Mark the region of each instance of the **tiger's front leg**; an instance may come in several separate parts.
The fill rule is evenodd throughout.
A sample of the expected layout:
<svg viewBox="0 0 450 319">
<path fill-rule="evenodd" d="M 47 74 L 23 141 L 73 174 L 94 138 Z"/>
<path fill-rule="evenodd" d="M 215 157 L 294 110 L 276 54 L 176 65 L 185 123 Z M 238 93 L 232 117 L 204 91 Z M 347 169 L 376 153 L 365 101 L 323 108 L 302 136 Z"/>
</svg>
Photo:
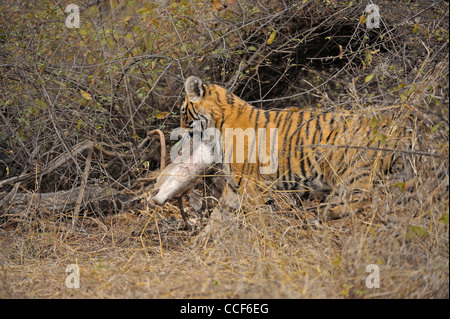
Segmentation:
<svg viewBox="0 0 450 319">
<path fill-rule="evenodd" d="M 217 237 L 225 230 L 231 225 L 232 220 L 233 212 L 237 211 L 240 207 L 239 197 L 237 193 L 227 183 L 225 186 L 221 196 L 219 202 L 212 212 L 208 222 L 204 229 L 193 239 L 193 244 L 196 246 L 200 244 L 205 243 L 210 239 L 213 239 Z"/>
</svg>

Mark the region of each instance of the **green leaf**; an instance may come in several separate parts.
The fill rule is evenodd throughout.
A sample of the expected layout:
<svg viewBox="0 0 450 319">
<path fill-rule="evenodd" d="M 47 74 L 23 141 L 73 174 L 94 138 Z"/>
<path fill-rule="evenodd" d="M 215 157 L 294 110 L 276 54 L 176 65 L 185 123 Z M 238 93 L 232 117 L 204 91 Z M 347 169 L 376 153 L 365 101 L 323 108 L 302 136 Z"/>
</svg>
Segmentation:
<svg viewBox="0 0 450 319">
<path fill-rule="evenodd" d="M 373 73 L 369 74 L 369 75 L 365 77 L 365 83 L 369 82 L 370 81 L 374 78 L 374 74 Z"/>
<path fill-rule="evenodd" d="M 348 296 L 348 295 L 350 291 L 351 286 L 350 286 L 346 284 L 345 285 L 344 283 L 343 288 L 341 292 L 341 295 L 345 297 Z"/>
<path fill-rule="evenodd" d="M 423 227 L 419 226 L 412 225 L 411 228 L 412 231 L 420 237 L 426 237 L 424 236 L 428 235 L 428 233 Z"/>
<path fill-rule="evenodd" d="M 170 113 L 171 112 L 165 112 L 157 110 L 156 110 L 153 116 L 156 119 L 163 119 L 167 118 Z"/>
<path fill-rule="evenodd" d="M 130 20 L 131 16 L 127 16 L 119 22 L 124 23 L 125 23 Z"/>
<path fill-rule="evenodd" d="M 341 265 L 342 261 L 342 257 L 340 254 L 337 259 L 332 261 L 332 263 L 339 267 Z"/>
<path fill-rule="evenodd" d="M 360 15 L 359 21 L 361 25 L 362 23 L 362 25 L 366 23 L 366 17 L 367 16 L 363 15 L 361 17 Z"/>
<path fill-rule="evenodd" d="M 367 65 L 370 65 L 372 61 L 373 58 L 371 53 L 369 49 L 368 48 L 365 52 L 365 56 Z"/>
<path fill-rule="evenodd" d="M 270 35 L 268 41 L 267 39 L 267 43 L 268 45 L 272 44 L 276 36 L 276 32 L 274 31 L 272 31 Z"/>
<path fill-rule="evenodd" d="M 377 125 L 378 121 L 375 116 L 373 119 L 372 117 L 371 123 L 372 124 L 370 124 L 372 128 L 375 128 Z"/>
<path fill-rule="evenodd" d="M 405 183 L 403 182 L 399 183 L 397 183 L 392 186 L 395 187 L 401 187 L 401 191 L 404 192 L 405 190 Z"/>
<path fill-rule="evenodd" d="M 433 133 L 435 133 L 439 127 L 440 125 L 441 124 L 437 124 L 434 126 L 433 127 L 431 131 Z"/>
<path fill-rule="evenodd" d="M 375 238 L 377 235 L 374 229 L 370 227 L 369 226 L 368 230 Z"/>
<path fill-rule="evenodd" d="M 247 49 L 250 51 L 253 51 L 251 52 L 257 51 L 257 48 L 253 46 L 249 46 Z"/>
<path fill-rule="evenodd" d="M 444 213 L 438 220 L 443 222 L 446 225 L 450 224 L 449 223 L 449 213 Z"/>
<path fill-rule="evenodd" d="M 89 100 L 93 99 L 92 98 L 92 96 L 87 91 L 81 90 L 80 89 L 80 93 L 84 99 Z"/>
<path fill-rule="evenodd" d="M 80 118 L 77 123 L 77 126 L 78 130 L 82 130 L 81 129 L 86 127 L 86 126 L 83 120 Z"/>
</svg>

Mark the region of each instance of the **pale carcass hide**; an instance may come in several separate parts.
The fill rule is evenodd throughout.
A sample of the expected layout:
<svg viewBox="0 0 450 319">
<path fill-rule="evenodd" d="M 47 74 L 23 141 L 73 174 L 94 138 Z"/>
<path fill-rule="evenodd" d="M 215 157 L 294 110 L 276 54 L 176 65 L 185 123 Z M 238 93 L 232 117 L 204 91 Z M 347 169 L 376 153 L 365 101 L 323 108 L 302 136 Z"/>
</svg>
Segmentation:
<svg viewBox="0 0 450 319">
<path fill-rule="evenodd" d="M 213 154 L 210 147 L 202 143 L 193 151 L 192 156 L 186 157 L 180 156 L 172 163 L 165 168 L 160 174 L 157 179 L 153 193 L 147 199 L 150 206 L 163 205 L 168 201 L 174 198 L 182 196 L 185 193 L 193 189 L 196 181 L 199 177 L 204 175 L 211 171 L 214 159 Z"/>
</svg>

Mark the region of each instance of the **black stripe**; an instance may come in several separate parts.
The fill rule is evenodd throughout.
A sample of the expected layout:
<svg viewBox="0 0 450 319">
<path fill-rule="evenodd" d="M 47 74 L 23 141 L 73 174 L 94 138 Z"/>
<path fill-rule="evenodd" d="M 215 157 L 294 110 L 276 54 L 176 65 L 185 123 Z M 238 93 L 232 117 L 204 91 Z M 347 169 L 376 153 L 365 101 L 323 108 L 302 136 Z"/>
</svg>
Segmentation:
<svg viewBox="0 0 450 319">
<path fill-rule="evenodd" d="M 228 104 L 232 105 L 234 104 L 234 100 L 235 100 L 234 94 L 232 94 L 232 93 L 228 91 L 226 94 L 226 100 Z"/>
<path fill-rule="evenodd" d="M 281 111 L 277 114 L 276 118 L 278 118 L 278 120 L 276 124 L 276 127 L 279 127 L 279 124 L 283 116 L 283 114 L 286 112 L 281 112 Z"/>
<path fill-rule="evenodd" d="M 208 118 L 204 117 L 206 116 L 200 115 L 199 116 L 201 122 L 202 130 L 203 131 L 207 128 L 209 127 L 209 122 Z"/>
<path fill-rule="evenodd" d="M 196 118 L 194 116 L 194 115 L 189 108 L 187 111 L 188 119 L 193 119 L 189 121 L 191 121 Z"/>
<path fill-rule="evenodd" d="M 289 143 L 288 149 L 288 153 L 287 154 L 289 162 L 290 162 L 290 160 L 292 144 L 291 135 L 288 139 L 287 135 L 288 136 L 293 120 L 291 115 L 288 119 L 289 123 L 287 128 L 286 131 L 287 132 L 282 132 L 282 137 L 285 137 L 286 139 L 285 141 Z M 290 164 L 288 165 L 289 169 L 291 167 Z M 281 151 L 284 151 L 284 147 L 283 150 Z M 287 140 L 289 139 L 290 141 Z"/>
<path fill-rule="evenodd" d="M 192 105 L 192 110 L 194 113 L 196 117 L 197 119 L 199 114 L 198 112 L 193 104 Z"/>
<path fill-rule="evenodd" d="M 342 121 L 344 126 L 342 131 L 343 133 L 347 131 L 348 124 L 347 119 L 348 118 L 344 118 Z"/>
<path fill-rule="evenodd" d="M 263 110 L 257 109 L 258 113 L 257 114 L 256 121 L 256 125 L 255 130 L 258 126 L 262 127 L 266 127 L 267 122 L 267 118 L 266 117 L 264 118 L 265 122 L 264 121 L 263 125 L 259 125 L 258 120 L 259 122 L 259 118 L 261 114 L 262 113 L 266 113 Z"/>
<path fill-rule="evenodd" d="M 221 115 L 221 121 L 219 127 L 220 132 L 223 134 L 224 132 L 222 131 L 224 122 L 224 116 L 225 116 L 223 112 Z"/>
<path fill-rule="evenodd" d="M 334 118 L 335 114 L 332 114 L 332 117 L 331 117 L 329 125 L 330 125 L 330 128 L 334 128 L 333 127 L 335 121 Z"/>
<path fill-rule="evenodd" d="M 299 134 L 301 133 L 301 129 L 298 129 L 298 132 L 295 132 L 290 135 L 289 139 L 288 154 L 287 153 L 288 159 L 288 164 L 290 168 L 291 166 L 291 157 L 294 157 L 294 161 L 298 152 L 298 148 Z M 293 148 L 294 150 L 294 155 L 293 152 Z"/>
<path fill-rule="evenodd" d="M 266 123 L 270 122 L 270 118 L 271 112 L 269 111 L 263 111 L 266 119 Z"/>
<path fill-rule="evenodd" d="M 306 173 L 304 160 L 303 143 L 303 138 L 300 137 L 300 141 L 299 145 L 301 146 L 300 149 L 300 154 L 299 159 L 300 163 L 300 167 L 302 175 L 302 178 L 306 178 Z"/>
<path fill-rule="evenodd" d="M 259 117 L 262 111 L 258 109 L 254 108 L 252 109 L 254 109 L 258 112 L 256 113 L 255 126 L 255 131 L 258 127 L 258 126 L 259 122 L 258 124 Z M 251 116 L 250 114 L 250 118 L 251 120 Z"/>
<path fill-rule="evenodd" d="M 310 118 L 301 126 L 305 126 L 304 131 L 305 137 L 305 141 L 308 142 L 309 140 L 309 130 L 308 125 L 309 127 Z"/>
<path fill-rule="evenodd" d="M 240 115 L 246 110 L 247 106 L 247 104 L 245 103 L 241 103 L 243 104 L 239 107 L 238 111 L 238 115 Z M 253 109 L 253 107 L 251 106 L 249 107 Z"/>
<path fill-rule="evenodd" d="M 238 187 L 236 187 L 230 183 L 228 183 L 228 186 L 236 193 L 238 191 Z"/>
<path fill-rule="evenodd" d="M 284 135 L 282 136 L 286 136 L 285 131 L 286 133 L 285 128 L 287 123 L 289 122 L 289 128 L 292 122 L 291 120 L 291 116 L 289 116 L 293 113 L 290 114 L 286 112 L 286 116 L 284 121 L 283 124 L 283 125 L 280 131 L 282 132 L 280 133 Z"/>
<path fill-rule="evenodd" d="M 241 186 L 242 178 L 243 176 L 242 173 L 237 184 L 239 188 Z"/>
<path fill-rule="evenodd" d="M 190 107 L 187 109 L 187 113 L 189 117 L 190 115 L 190 118 L 195 119 L 197 119 L 195 115 L 196 114 L 195 109 L 196 108 Z"/>
<path fill-rule="evenodd" d="M 268 111 L 269 113 L 269 121 L 275 124 L 276 120 L 282 111 L 280 110 L 276 110 L 272 111 Z M 273 114 L 274 116 L 273 120 L 270 120 L 270 116 L 272 116 Z"/>
<path fill-rule="evenodd" d="M 251 121 L 251 119 L 253 112 L 256 110 L 253 106 L 250 111 L 249 118 L 248 116 L 248 121 Z"/>
<path fill-rule="evenodd" d="M 310 142 L 309 137 L 310 129 L 310 125 L 311 125 L 313 120 L 315 119 L 312 117 L 312 114 L 309 115 L 311 116 L 308 120 L 308 123 L 306 124 L 305 137 L 307 142 Z"/>
<path fill-rule="evenodd" d="M 344 158 L 345 158 L 347 154 L 348 148 L 346 148 L 342 150 L 340 158 L 335 161 L 338 165 L 341 164 L 345 164 L 348 162 L 342 162 Z M 329 159 L 331 159 L 331 156 L 329 156 Z"/>
<path fill-rule="evenodd" d="M 288 174 L 285 174 L 284 170 L 283 169 L 282 183 L 283 187 L 282 185 L 283 189 L 288 190 L 289 190 L 288 178 Z"/>
<path fill-rule="evenodd" d="M 333 131 L 334 115 L 335 114 L 331 114 L 331 119 L 322 127 L 319 138 L 319 144 L 325 144 L 327 143 L 330 136 Z M 325 138 L 325 143 L 322 143 L 323 133 L 323 132 L 326 128 L 328 124 L 330 131 L 330 132 L 326 139 Z M 325 116 L 326 118 L 326 113 Z"/>
<path fill-rule="evenodd" d="M 302 123 L 303 119 L 303 113 L 301 113 L 300 116 L 298 123 L 299 123 L 299 126 L 297 127 L 293 136 L 295 136 L 297 137 L 295 145 L 293 145 L 295 148 L 297 154 L 299 148 L 303 148 L 303 140 L 301 134 L 302 136 L 302 127 L 304 124 Z M 299 159 L 300 161 L 300 158 Z"/>
<path fill-rule="evenodd" d="M 340 176 L 344 176 L 344 175 L 351 166 L 352 165 L 348 164 L 344 165 L 346 163 L 341 163 L 341 165 L 337 167 L 336 166 L 336 171 L 339 175 Z M 342 169 L 340 168 L 343 166 L 345 166 Z"/>
<path fill-rule="evenodd" d="M 271 112 L 273 114 L 275 114 L 275 116 L 272 122 L 273 123 L 277 122 L 276 123 L 275 126 L 278 130 L 278 134 L 281 134 L 281 130 L 279 128 L 279 122 L 281 121 L 283 113 L 285 112 L 280 110 L 276 110 Z M 280 167 L 280 160 L 278 164 L 277 175 L 277 180 L 279 177 L 280 173 L 283 173 L 284 171 L 284 167 L 281 167 L 281 170 Z M 278 154 L 279 156 L 281 155 L 279 154 Z M 284 178 L 283 176 L 282 180 Z M 274 146 L 273 144 L 272 147 Z M 284 144 L 283 147 L 284 149 Z"/>
<path fill-rule="evenodd" d="M 321 126 L 319 133 L 317 141 L 317 144 L 321 144 L 323 131 L 326 126 L 325 120 L 326 120 L 327 113 L 322 114 L 319 118 L 320 121 L 324 122 L 324 124 L 322 128 Z"/>
<path fill-rule="evenodd" d="M 334 143 L 335 140 L 337 136 L 337 132 L 333 129 L 331 129 L 329 134 L 325 140 L 325 143 L 323 144 Z M 330 141 L 331 136 L 332 138 L 333 133 L 335 133 L 333 139 Z"/>
<path fill-rule="evenodd" d="M 320 131 L 320 126 L 319 119 L 316 118 L 315 121 L 316 122 L 315 129 L 312 140 L 312 144 L 319 144 L 315 142 L 317 141 L 316 140 L 317 135 Z"/>
<path fill-rule="evenodd" d="M 312 164 L 310 160 L 310 155 L 309 157 L 307 153 L 306 160 L 308 167 L 308 172 L 312 172 L 311 171 Z"/>
<path fill-rule="evenodd" d="M 207 87 L 206 88 L 205 84 L 202 83 L 203 93 L 202 94 L 202 98 L 206 95 Z"/>
<path fill-rule="evenodd" d="M 362 173 L 364 174 L 357 175 L 357 176 L 352 178 L 349 182 L 349 185 L 351 185 L 360 179 L 366 177 L 370 176 L 370 173 Z"/>
<path fill-rule="evenodd" d="M 246 164 L 248 165 L 248 161 L 244 161 L 244 163 L 243 163 L 241 172 L 240 177 L 238 184 L 239 188 L 241 185 L 242 179 L 244 175 Z"/>
</svg>

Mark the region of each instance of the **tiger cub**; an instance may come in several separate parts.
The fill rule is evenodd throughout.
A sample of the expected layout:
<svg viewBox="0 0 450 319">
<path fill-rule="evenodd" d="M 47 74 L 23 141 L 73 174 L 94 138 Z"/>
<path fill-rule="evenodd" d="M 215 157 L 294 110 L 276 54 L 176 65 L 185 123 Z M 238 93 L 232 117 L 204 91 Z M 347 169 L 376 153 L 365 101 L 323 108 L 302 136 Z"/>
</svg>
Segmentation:
<svg viewBox="0 0 450 319">
<path fill-rule="evenodd" d="M 239 206 L 240 200 L 244 195 L 253 200 L 253 204 L 265 205 L 271 203 L 270 190 L 276 189 L 295 193 L 302 197 L 316 193 L 339 199 L 352 205 L 329 206 L 324 212 L 326 218 L 338 218 L 364 206 L 364 194 L 371 190 L 374 182 L 381 180 L 395 165 L 403 165 L 403 158 L 401 150 L 411 144 L 411 131 L 404 126 L 408 116 L 397 117 L 391 115 L 361 112 L 317 110 L 267 110 L 259 109 L 247 103 L 232 93 L 217 85 L 203 83 L 199 77 L 191 76 L 185 82 L 186 98 L 180 109 L 182 128 L 193 129 L 197 122 L 202 131 L 213 129 L 218 132 L 223 168 L 229 177 L 219 204 L 236 210 Z"/>
</svg>

